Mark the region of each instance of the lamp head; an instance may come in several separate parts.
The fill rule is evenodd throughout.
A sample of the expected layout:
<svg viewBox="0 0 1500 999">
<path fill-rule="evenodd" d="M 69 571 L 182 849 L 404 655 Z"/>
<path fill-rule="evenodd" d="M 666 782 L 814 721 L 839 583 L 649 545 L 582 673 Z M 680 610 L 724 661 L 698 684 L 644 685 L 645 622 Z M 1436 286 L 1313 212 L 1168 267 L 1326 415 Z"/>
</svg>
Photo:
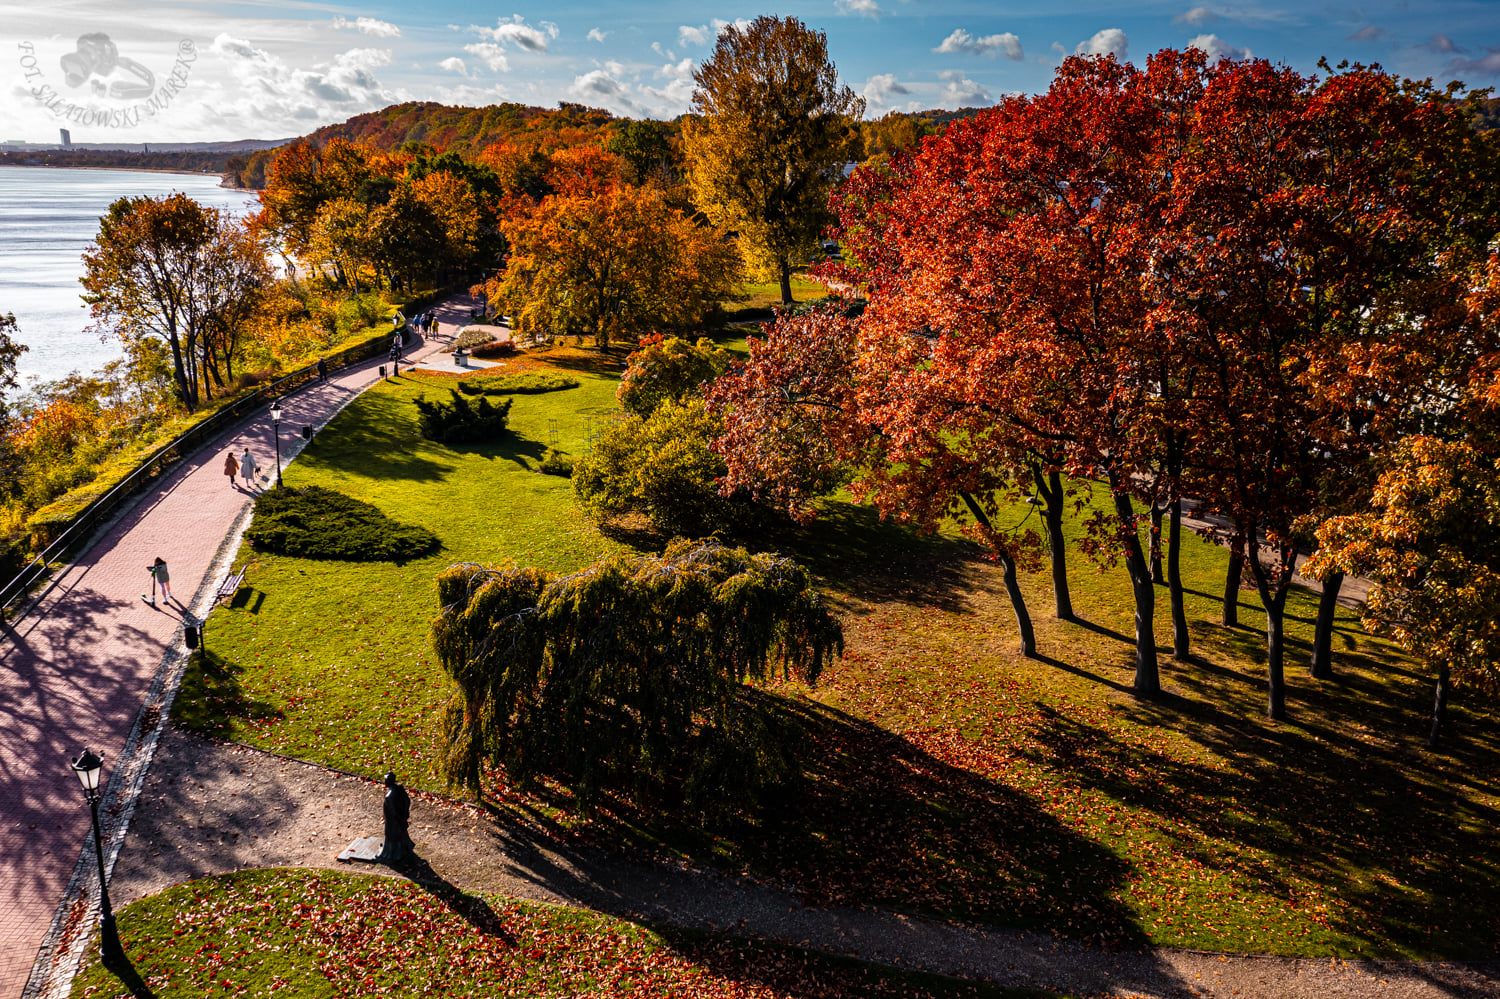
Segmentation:
<svg viewBox="0 0 1500 999">
<path fill-rule="evenodd" d="M 269 415 L 274 422 L 279 422 L 282 415 L 281 400 L 277 399 L 272 402 Z"/>
<path fill-rule="evenodd" d="M 103 762 L 101 756 L 86 748 L 71 765 L 85 791 L 90 795 L 97 793 Z"/>
</svg>

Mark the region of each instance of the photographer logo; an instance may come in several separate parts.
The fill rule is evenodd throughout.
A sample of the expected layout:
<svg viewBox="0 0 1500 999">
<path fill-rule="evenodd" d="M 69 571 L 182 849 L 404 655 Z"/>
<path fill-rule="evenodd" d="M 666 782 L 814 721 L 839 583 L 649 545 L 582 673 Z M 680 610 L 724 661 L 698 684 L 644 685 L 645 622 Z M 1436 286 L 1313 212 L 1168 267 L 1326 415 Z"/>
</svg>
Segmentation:
<svg viewBox="0 0 1500 999">
<path fill-rule="evenodd" d="M 74 48 L 56 60 L 62 76 L 60 82 L 32 41 L 19 42 L 19 62 L 28 92 L 36 102 L 59 119 L 84 127 L 132 128 L 165 112 L 185 88 L 198 54 L 194 42 L 186 38 L 178 43 L 172 65 L 153 68 L 123 52 L 108 34 L 97 32 L 80 35 Z"/>
</svg>

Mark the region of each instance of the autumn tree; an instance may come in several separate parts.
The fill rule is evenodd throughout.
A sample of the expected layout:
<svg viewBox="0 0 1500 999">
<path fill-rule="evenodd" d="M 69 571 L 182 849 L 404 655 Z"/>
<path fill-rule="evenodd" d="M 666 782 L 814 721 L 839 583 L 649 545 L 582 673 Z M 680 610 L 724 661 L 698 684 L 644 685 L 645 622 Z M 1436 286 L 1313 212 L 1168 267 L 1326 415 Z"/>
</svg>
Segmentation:
<svg viewBox="0 0 1500 999">
<path fill-rule="evenodd" d="M 370 213 L 366 206 L 351 198 L 337 198 L 324 203 L 319 209 L 304 252 L 306 258 L 314 267 L 331 270 L 335 282 L 350 289 L 356 296 L 361 290 L 361 273 L 374 265 L 375 245 L 370 235 Z"/>
<path fill-rule="evenodd" d="M 1429 744 L 1436 746 L 1441 738 L 1451 683 L 1495 691 L 1500 688 L 1500 464 L 1471 445 L 1419 435 L 1403 440 L 1376 484 L 1368 512 L 1331 518 L 1318 529 L 1319 550 L 1306 569 L 1317 577 L 1339 572 L 1362 576 L 1374 583 L 1362 612 L 1367 625 L 1392 637 L 1436 676 Z"/>
<path fill-rule="evenodd" d="M 625 162 L 629 182 L 638 185 L 653 183 L 665 187 L 677 183 L 681 165 L 673 143 L 675 129 L 668 123 L 651 119 L 628 119 L 620 122 L 606 143 L 606 148 Z"/>
<path fill-rule="evenodd" d="M 487 287 L 493 305 L 511 315 L 513 327 L 521 334 L 545 337 L 570 333 L 591 335 L 602 350 L 617 339 L 634 337 L 653 329 L 690 327 L 699 323 L 730 290 L 735 272 L 733 252 L 716 231 L 696 225 L 680 212 L 668 207 L 658 191 L 620 186 L 591 197 L 548 196 L 533 213 L 508 219 L 504 227 L 512 252 L 504 273 Z"/>
<path fill-rule="evenodd" d="M 783 305 L 793 303 L 790 279 L 793 262 L 808 257 L 829 220 L 828 197 L 849 150 L 854 125 L 863 112 L 865 102 L 840 82 L 828 56 L 826 36 L 794 18 L 760 16 L 746 26 L 728 25 L 720 32 L 713 54 L 696 71 L 691 115 L 683 124 L 684 157 L 695 203 L 717 225 L 739 232 L 744 258 L 752 270 L 773 273 L 779 281 Z"/>
<path fill-rule="evenodd" d="M 179 402 L 191 412 L 215 388 L 229 384 L 244 324 L 271 278 L 263 245 L 243 226 L 218 209 L 207 208 L 181 193 L 158 198 L 142 197 L 118 199 L 101 220 L 99 235 L 84 253 L 85 272 L 81 279 L 97 332 L 129 344 L 158 339 L 167 349 Z"/>
<path fill-rule="evenodd" d="M 7 394 L 18 386 L 16 375 L 18 359 L 28 348 L 17 339 L 18 326 L 14 315 L 10 313 L 0 313 L 0 421 L 3 421 L 6 412 Z"/>
</svg>

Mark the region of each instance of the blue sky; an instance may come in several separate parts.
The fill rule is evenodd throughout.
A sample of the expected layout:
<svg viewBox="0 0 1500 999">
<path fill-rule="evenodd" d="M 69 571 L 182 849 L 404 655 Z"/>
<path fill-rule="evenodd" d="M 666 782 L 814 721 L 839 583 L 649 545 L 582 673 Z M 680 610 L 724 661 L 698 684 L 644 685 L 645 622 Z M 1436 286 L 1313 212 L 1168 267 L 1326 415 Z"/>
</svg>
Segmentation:
<svg viewBox="0 0 1500 999">
<path fill-rule="evenodd" d="M 701 0 L 630 5 L 576 2 L 510 3 L 503 7 L 447 0 L 351 5 L 312 2 L 64 0 L 41 5 L 0 0 L 0 72 L 7 98 L 0 102 L 0 140 L 52 141 L 60 124 L 70 125 L 76 141 L 154 141 L 284 137 L 405 99 L 474 104 L 514 101 L 549 106 L 568 99 L 635 116 L 670 117 L 688 108 L 693 67 L 708 54 L 722 24 L 768 12 L 795 15 L 828 34 L 832 56 L 845 82 L 867 97 L 871 115 L 890 110 L 989 104 L 1007 93 L 1043 90 L 1063 54 L 1111 51 L 1137 62 L 1162 47 L 1196 45 L 1215 55 L 1264 57 L 1312 72 L 1319 57 L 1377 63 L 1404 75 L 1462 80 L 1475 87 L 1500 84 L 1500 0 L 1317 2 L 1178 0 L 1134 4 L 1029 0 L 1002 4 L 930 0 L 815 0 L 768 7 Z M 88 43 L 92 73 L 68 79 L 61 63 L 84 35 L 103 33 L 110 41 Z"/>
</svg>

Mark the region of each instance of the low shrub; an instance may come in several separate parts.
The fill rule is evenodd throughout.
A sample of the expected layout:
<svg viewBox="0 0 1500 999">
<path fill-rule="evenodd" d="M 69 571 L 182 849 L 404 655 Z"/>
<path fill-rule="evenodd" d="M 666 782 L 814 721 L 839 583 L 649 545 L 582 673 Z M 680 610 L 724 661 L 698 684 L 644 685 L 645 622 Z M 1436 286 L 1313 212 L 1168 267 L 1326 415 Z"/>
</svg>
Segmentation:
<svg viewBox="0 0 1500 999">
<path fill-rule="evenodd" d="M 445 444 L 494 442 L 502 438 L 507 434 L 508 415 L 513 400 L 505 399 L 496 406 L 482 396 L 473 404 L 456 390 L 450 390 L 451 402 L 428 401 L 424 395 L 413 401 L 420 412 L 419 426 L 422 437 Z"/>
<path fill-rule="evenodd" d="M 525 372 L 515 374 L 481 376 L 462 379 L 458 386 L 459 391 L 468 395 L 491 395 L 536 394 L 575 388 L 580 384 L 578 380 L 570 376 L 547 372 Z"/>
<path fill-rule="evenodd" d="M 427 529 L 394 521 L 373 505 L 331 489 L 311 486 L 299 488 L 279 487 L 259 494 L 254 505 L 254 517 L 245 537 L 255 549 L 294 557 L 356 561 L 403 561 L 432 554 L 442 547 L 438 537 Z"/>
<path fill-rule="evenodd" d="M 472 356 L 489 359 L 511 357 L 517 354 L 518 350 L 513 341 L 507 340 L 503 341 L 493 341 L 476 346 L 470 352 Z"/>
<path fill-rule="evenodd" d="M 494 335 L 491 331 L 472 328 L 467 328 L 460 331 L 448 349 L 448 353 L 460 348 L 468 350 L 497 342 Z"/>
<path fill-rule="evenodd" d="M 562 451 L 549 447 L 538 465 L 538 471 L 544 474 L 554 475 L 566 478 L 571 478 L 573 474 L 575 461 L 573 457 Z"/>
</svg>

